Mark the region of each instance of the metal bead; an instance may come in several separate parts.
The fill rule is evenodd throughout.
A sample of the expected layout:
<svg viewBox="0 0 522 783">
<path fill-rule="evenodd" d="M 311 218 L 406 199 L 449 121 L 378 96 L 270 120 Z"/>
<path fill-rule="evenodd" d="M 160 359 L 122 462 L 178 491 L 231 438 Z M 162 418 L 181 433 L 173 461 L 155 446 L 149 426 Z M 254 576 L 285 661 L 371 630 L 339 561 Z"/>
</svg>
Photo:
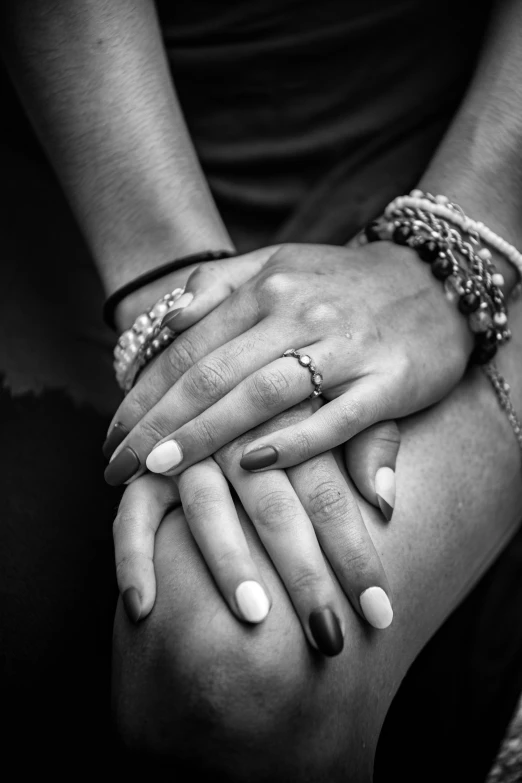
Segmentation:
<svg viewBox="0 0 522 783">
<path fill-rule="evenodd" d="M 306 355 L 301 355 L 298 360 L 301 365 L 307 367 L 311 364 L 312 360 L 310 356 Z"/>
</svg>

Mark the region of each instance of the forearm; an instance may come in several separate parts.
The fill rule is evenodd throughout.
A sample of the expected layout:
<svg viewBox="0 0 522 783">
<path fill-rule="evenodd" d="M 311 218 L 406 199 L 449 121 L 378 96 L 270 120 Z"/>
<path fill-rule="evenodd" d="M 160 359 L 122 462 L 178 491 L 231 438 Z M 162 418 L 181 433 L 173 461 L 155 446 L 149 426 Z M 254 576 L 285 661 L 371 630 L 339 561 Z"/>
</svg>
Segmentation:
<svg viewBox="0 0 522 783">
<path fill-rule="evenodd" d="M 420 188 L 436 193 L 443 193 L 459 203 L 472 218 L 482 221 L 520 249 L 522 245 L 522 100 L 522 40 L 519 33 L 522 28 L 522 0 L 499 0 L 494 6 L 489 30 L 475 76 L 462 106 L 420 183 Z M 516 284 L 516 272 L 500 256 L 494 259 L 504 275 L 509 291 Z"/>
<path fill-rule="evenodd" d="M 231 241 L 219 217 L 190 140 L 170 77 L 152 0 L 38 0 L 15 0 L 3 3 L 2 48 L 11 73 L 40 138 L 56 170 L 100 270 L 107 294 L 138 275 L 177 256 L 211 248 L 231 248 Z"/>
</svg>

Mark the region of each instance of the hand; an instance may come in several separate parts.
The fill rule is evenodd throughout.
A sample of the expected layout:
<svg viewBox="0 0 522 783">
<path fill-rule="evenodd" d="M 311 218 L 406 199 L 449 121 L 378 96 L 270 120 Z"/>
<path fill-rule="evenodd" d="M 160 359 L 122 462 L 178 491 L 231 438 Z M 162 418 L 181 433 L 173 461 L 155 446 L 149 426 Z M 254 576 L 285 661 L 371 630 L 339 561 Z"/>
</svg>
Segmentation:
<svg viewBox="0 0 522 783">
<path fill-rule="evenodd" d="M 270 604 L 265 585 L 250 555 L 230 494 L 227 478 L 235 489 L 287 588 L 310 642 L 330 654 L 342 646 L 343 614 L 338 592 L 327 569 L 319 543 L 354 609 L 376 627 L 384 627 L 391 622 L 392 612 L 385 595 L 389 591 L 381 563 L 349 488 L 332 454 L 324 454 L 288 471 L 274 471 L 261 475 L 247 474 L 239 468 L 237 457 L 245 441 L 254 436 L 250 434 L 220 450 L 215 459 L 209 458 L 185 471 L 175 481 L 149 474 L 132 483 L 126 490 L 114 526 L 114 534 L 118 580 L 128 614 L 135 621 L 142 619 L 152 610 L 155 598 L 155 582 L 153 562 L 154 538 L 162 519 L 173 505 L 182 501 L 188 523 L 219 589 L 233 613 L 241 620 L 260 623 L 268 613 Z M 364 493 L 375 501 L 373 476 L 383 465 L 394 466 L 398 445 L 398 432 L 395 426 L 380 425 L 381 432 L 361 440 L 352 460 L 366 469 L 358 473 Z M 326 608 L 339 618 L 341 631 L 325 639 L 310 620 L 314 612 Z M 311 413 L 311 403 L 306 403 L 284 414 L 284 423 L 301 419 Z M 272 422 L 262 430 L 280 426 L 281 422 Z"/>
<path fill-rule="evenodd" d="M 109 483 L 122 484 L 146 468 L 172 476 L 211 454 L 246 431 L 306 398 L 312 390 L 310 371 L 293 358 L 280 358 L 289 347 L 310 355 L 323 376 L 323 395 L 329 402 L 308 419 L 250 444 L 242 460 L 244 468 L 288 467 L 343 443 L 377 421 L 405 416 L 442 399 L 463 375 L 473 342 L 465 320 L 446 299 L 429 270 L 411 250 L 380 241 L 355 251 L 327 246 L 284 246 L 252 277 L 201 320 L 182 333 L 126 398 L 114 419 L 131 429 L 105 472 Z M 183 328 L 184 310 L 177 319 Z"/>
</svg>

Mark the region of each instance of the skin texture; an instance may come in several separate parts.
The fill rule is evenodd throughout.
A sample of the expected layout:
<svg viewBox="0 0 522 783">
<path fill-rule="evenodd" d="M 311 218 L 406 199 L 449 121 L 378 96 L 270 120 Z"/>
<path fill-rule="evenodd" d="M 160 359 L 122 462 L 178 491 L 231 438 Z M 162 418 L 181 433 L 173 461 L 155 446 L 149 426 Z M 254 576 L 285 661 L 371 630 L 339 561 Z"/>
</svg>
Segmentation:
<svg viewBox="0 0 522 783">
<path fill-rule="evenodd" d="M 384 563 L 394 597 L 395 621 L 386 633 L 366 629 L 345 601 L 346 642 L 342 654 L 333 660 L 319 659 L 307 646 L 287 596 L 249 521 L 241 516 L 252 553 L 272 594 L 273 606 L 266 621 L 253 629 L 236 622 L 219 596 L 179 510 L 168 515 L 158 531 L 155 559 L 159 597 L 148 620 L 132 627 L 119 606 L 115 624 L 114 707 L 121 734 L 127 744 L 146 753 L 151 761 L 165 754 L 190 761 L 192 771 L 199 770 L 234 781 L 288 780 L 369 782 L 378 735 L 391 699 L 412 660 L 497 554 L 515 530 L 522 511 L 521 460 L 513 433 L 484 376 L 474 370 L 444 402 L 402 423 L 402 442 L 397 469 L 397 504 L 393 522 L 387 527 L 376 510 L 360 499 L 363 516 Z M 521 341 L 502 352 L 501 367 L 510 381 L 522 357 Z M 515 405 L 522 408 L 522 386 L 512 384 Z M 230 446 L 220 455 L 223 460 L 234 459 L 236 447 Z M 519 313 L 513 320 L 520 326 Z"/>
</svg>

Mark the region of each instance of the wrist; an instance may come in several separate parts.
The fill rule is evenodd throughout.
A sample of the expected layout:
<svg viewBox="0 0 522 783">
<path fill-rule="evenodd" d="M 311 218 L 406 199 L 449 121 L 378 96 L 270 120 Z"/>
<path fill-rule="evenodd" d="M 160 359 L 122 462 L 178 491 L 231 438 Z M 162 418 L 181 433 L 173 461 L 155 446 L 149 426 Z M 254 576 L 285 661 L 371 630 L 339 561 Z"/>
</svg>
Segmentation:
<svg viewBox="0 0 522 783">
<path fill-rule="evenodd" d="M 419 184 L 419 188 L 424 191 L 447 196 L 450 201 L 459 204 L 469 218 L 483 223 L 494 232 L 521 250 L 522 246 L 522 232 L 519 225 L 519 221 L 513 220 L 510 210 L 506 208 L 507 200 L 478 173 L 463 173 L 459 176 L 444 176 L 439 172 L 428 171 Z M 502 254 L 490 247 L 496 269 L 503 275 L 505 283 L 503 290 L 507 299 L 519 281 L 518 274 L 515 268 Z"/>
</svg>

